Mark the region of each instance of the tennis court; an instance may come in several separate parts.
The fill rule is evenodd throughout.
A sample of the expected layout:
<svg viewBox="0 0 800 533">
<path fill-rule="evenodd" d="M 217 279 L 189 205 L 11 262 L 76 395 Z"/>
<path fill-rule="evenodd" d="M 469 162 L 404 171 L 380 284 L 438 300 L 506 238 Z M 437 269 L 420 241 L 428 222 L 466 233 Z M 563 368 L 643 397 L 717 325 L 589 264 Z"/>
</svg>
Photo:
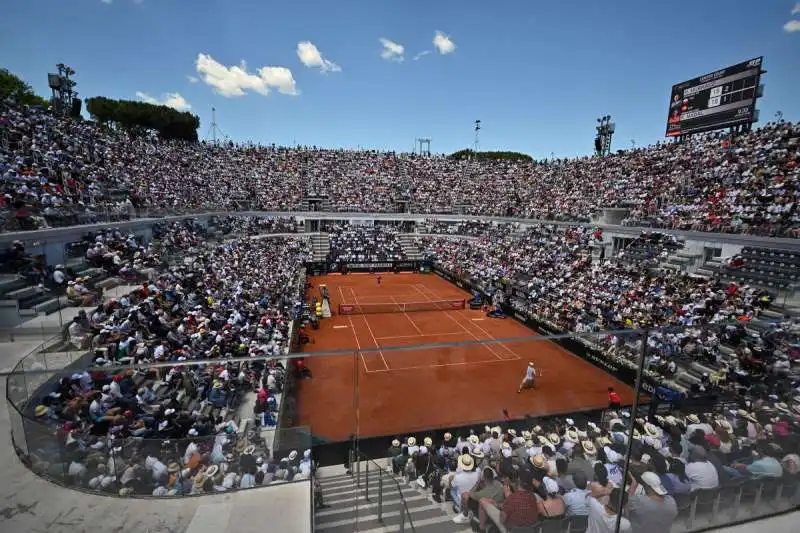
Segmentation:
<svg viewBox="0 0 800 533">
<path fill-rule="evenodd" d="M 314 379 L 300 382 L 298 399 L 301 424 L 310 424 L 314 433 L 328 440 L 344 440 L 354 430 L 357 407 L 361 436 L 376 436 L 501 419 L 501 409 L 507 409 L 511 417 L 534 416 L 605 407 L 607 386 L 615 386 L 626 402 L 632 400 L 632 389 L 554 343 L 542 339 L 512 318 L 491 319 L 482 310 L 470 310 L 465 302 L 471 295 L 433 274 L 382 274 L 380 285 L 372 273 L 313 277 L 311 295 L 319 295 L 318 286 L 327 285 L 334 317 L 323 320 L 319 330 L 311 332 L 313 344 L 305 347 L 305 352 L 352 348 L 353 355 L 306 359 Z M 529 338 L 528 342 L 495 342 L 481 345 L 451 346 L 420 350 L 395 350 L 401 346 L 513 338 Z M 516 392 L 529 360 L 533 360 L 542 374 L 535 391 Z M 358 400 L 354 402 L 357 370 Z"/>
</svg>

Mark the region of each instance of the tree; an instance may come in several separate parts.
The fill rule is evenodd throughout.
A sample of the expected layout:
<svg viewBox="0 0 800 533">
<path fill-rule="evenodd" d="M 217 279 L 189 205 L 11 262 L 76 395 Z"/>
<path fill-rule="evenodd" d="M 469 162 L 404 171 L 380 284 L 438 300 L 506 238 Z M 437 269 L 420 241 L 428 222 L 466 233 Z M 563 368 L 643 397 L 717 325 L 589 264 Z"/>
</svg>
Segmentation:
<svg viewBox="0 0 800 533">
<path fill-rule="evenodd" d="M 523 153 L 507 151 L 498 151 L 474 152 L 469 149 L 463 149 L 452 154 L 448 157 L 455 159 L 467 159 L 474 158 L 480 160 L 498 160 L 502 159 L 528 162 L 533 160 L 531 156 Z"/>
<path fill-rule="evenodd" d="M 197 116 L 187 112 L 181 112 L 166 106 L 126 100 L 115 100 L 102 97 L 94 97 L 86 100 L 86 108 L 93 119 L 105 125 L 121 128 L 133 134 L 141 134 L 147 132 L 157 132 L 162 139 L 178 139 L 196 142 L 198 138 L 197 133 L 200 123 Z"/>
<path fill-rule="evenodd" d="M 23 105 L 47 107 L 49 104 L 47 100 L 35 94 L 31 86 L 15 75 L 6 69 L 0 67 L 0 100 L 11 98 Z"/>
</svg>

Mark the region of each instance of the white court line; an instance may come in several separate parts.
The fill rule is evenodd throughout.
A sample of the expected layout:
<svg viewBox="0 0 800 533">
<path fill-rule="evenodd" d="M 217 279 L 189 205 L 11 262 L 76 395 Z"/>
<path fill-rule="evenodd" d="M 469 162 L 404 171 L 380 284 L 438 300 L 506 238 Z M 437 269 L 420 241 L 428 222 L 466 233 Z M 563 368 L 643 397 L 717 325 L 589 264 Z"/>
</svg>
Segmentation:
<svg viewBox="0 0 800 533">
<path fill-rule="evenodd" d="M 441 367 L 460 366 L 482 364 L 491 364 L 510 361 L 508 359 L 488 359 L 490 360 L 476 361 L 471 361 L 435 364 L 417 365 L 413 366 L 392 368 L 386 370 L 382 369 L 370 371 L 370 373 L 389 372 L 397 372 L 405 370 L 422 369 L 434 368 Z"/>
<path fill-rule="evenodd" d="M 339 290 L 341 299 L 340 304 L 346 304 L 346 302 L 342 288 L 341 284 L 340 286 L 339 284 L 338 289 Z"/>
<path fill-rule="evenodd" d="M 499 345 L 512 355 L 513 355 L 516 360 L 522 359 L 515 351 L 510 348 L 504 343 L 498 343 Z M 496 338 L 478 324 L 472 324 L 486 335 L 487 335 L 489 339 L 493 340 Z M 425 287 L 426 291 L 430 292 L 436 299 L 439 296 L 432 290 Z"/>
<path fill-rule="evenodd" d="M 460 332 L 450 332 L 429 334 L 417 335 L 404 335 L 396 336 L 376 337 L 377 340 L 383 340 L 398 339 L 409 338 L 430 337 L 434 337 L 448 335 L 463 335 L 463 332 L 459 331 Z"/>
<path fill-rule="evenodd" d="M 343 325 L 336 325 L 332 327 L 334 328 L 332 329 L 344 329 L 348 327 L 349 326 Z"/>
<path fill-rule="evenodd" d="M 361 316 L 374 342 L 380 356 L 387 371 L 391 369 L 390 368 L 381 350 L 380 349 L 380 345 L 375 337 L 366 317 L 363 313 Z M 352 295 L 357 306 L 360 306 L 358 300 L 354 291 L 352 287 L 349 287 Z"/>
<path fill-rule="evenodd" d="M 363 352 L 361 350 L 361 346 L 356 334 L 354 326 L 350 317 L 348 315 L 348 321 L 350 324 L 350 328 L 357 346 L 363 365 L 364 363 L 365 372 L 369 373 L 371 372 L 368 367 L 365 360 Z"/>
<path fill-rule="evenodd" d="M 486 339 L 481 339 L 473 332 L 467 328 L 459 321 L 450 315 L 448 311 L 444 311 L 444 314 L 460 327 L 468 334 L 472 336 L 476 340 L 484 340 Z M 484 345 L 497 359 L 502 360 L 506 360 L 499 356 L 496 352 L 493 347 L 488 345 Z M 421 289 L 421 288 L 415 285 L 417 289 L 426 299 L 430 301 L 431 296 L 429 295 L 426 296 Z M 433 291 L 429 291 L 425 286 L 426 291 L 428 291 L 434 295 L 433 301 L 436 301 L 438 298 Z"/>
<path fill-rule="evenodd" d="M 403 311 L 403 314 L 405 317 L 411 324 L 417 332 L 418 332 L 419 336 L 424 336 L 423 332 L 421 330 L 412 319 L 408 316 L 407 312 Z M 393 297 L 395 296 L 390 296 L 394 304 L 400 305 L 400 302 L 396 302 L 398 301 Z"/>
<path fill-rule="evenodd" d="M 482 318 L 473 318 L 470 320 L 475 321 L 483 321 L 486 319 Z"/>
</svg>

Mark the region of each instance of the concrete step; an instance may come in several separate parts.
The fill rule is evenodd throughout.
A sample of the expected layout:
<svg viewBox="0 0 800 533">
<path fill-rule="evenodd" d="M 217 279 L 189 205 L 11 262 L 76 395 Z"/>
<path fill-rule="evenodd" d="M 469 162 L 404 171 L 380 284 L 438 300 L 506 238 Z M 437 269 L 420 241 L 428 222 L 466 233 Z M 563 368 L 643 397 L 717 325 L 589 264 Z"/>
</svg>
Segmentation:
<svg viewBox="0 0 800 533">
<path fill-rule="evenodd" d="M 414 489 L 405 479 L 377 469 L 371 469 L 368 473 L 363 469 L 361 473 L 361 487 L 355 487 L 355 477 L 342 474 L 322 472 L 319 479 L 323 494 L 323 502 L 328 506 L 315 512 L 315 532 L 323 531 L 327 533 L 351 533 L 356 527 L 359 532 L 383 533 L 400 531 L 401 518 L 404 520 L 405 532 L 410 530 L 409 517 L 416 533 L 466 533 L 470 531 L 469 526 L 452 523 L 452 512 L 446 512 L 446 508 L 451 507 L 451 503 L 441 504 L 434 502 L 426 491 Z M 379 481 L 382 477 L 381 515 L 382 521 L 378 521 Z M 401 517 L 407 507 L 408 515 Z M 364 496 L 368 490 L 369 500 Z"/>
<path fill-rule="evenodd" d="M 65 307 L 69 304 L 68 300 L 66 296 L 59 297 L 54 297 L 44 301 L 32 307 L 37 313 L 42 313 L 49 314 L 59 310 Z"/>
<path fill-rule="evenodd" d="M 29 285 L 10 291 L 6 294 L 8 298 L 19 300 L 23 300 L 27 298 L 30 298 L 39 294 L 44 290 L 36 285 Z"/>
<path fill-rule="evenodd" d="M 761 314 L 763 318 L 781 320 L 785 316 L 781 313 L 773 310 L 767 309 L 768 310 L 763 310 Z"/>
<path fill-rule="evenodd" d="M 11 291 L 13 291 L 24 287 L 28 284 L 25 279 L 15 274 L 0 275 L 0 294 L 6 294 Z"/>
<path fill-rule="evenodd" d="M 96 283 L 95 287 L 103 289 L 108 290 L 120 285 L 125 282 L 121 278 L 115 277 L 109 277 Z"/>
</svg>

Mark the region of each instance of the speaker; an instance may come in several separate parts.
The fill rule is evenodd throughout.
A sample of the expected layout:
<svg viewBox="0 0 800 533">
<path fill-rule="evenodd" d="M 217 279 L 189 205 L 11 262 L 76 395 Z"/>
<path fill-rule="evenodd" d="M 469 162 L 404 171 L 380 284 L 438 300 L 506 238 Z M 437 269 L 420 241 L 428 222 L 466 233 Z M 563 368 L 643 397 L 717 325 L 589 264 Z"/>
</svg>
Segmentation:
<svg viewBox="0 0 800 533">
<path fill-rule="evenodd" d="M 595 148 L 595 149 L 598 153 L 600 152 L 602 148 L 601 141 L 600 137 L 596 137 L 594 142 Z"/>
<path fill-rule="evenodd" d="M 80 116 L 82 107 L 82 100 L 78 98 L 74 98 L 72 101 L 72 104 L 70 112 L 70 117 L 74 118 L 78 118 Z"/>
</svg>

